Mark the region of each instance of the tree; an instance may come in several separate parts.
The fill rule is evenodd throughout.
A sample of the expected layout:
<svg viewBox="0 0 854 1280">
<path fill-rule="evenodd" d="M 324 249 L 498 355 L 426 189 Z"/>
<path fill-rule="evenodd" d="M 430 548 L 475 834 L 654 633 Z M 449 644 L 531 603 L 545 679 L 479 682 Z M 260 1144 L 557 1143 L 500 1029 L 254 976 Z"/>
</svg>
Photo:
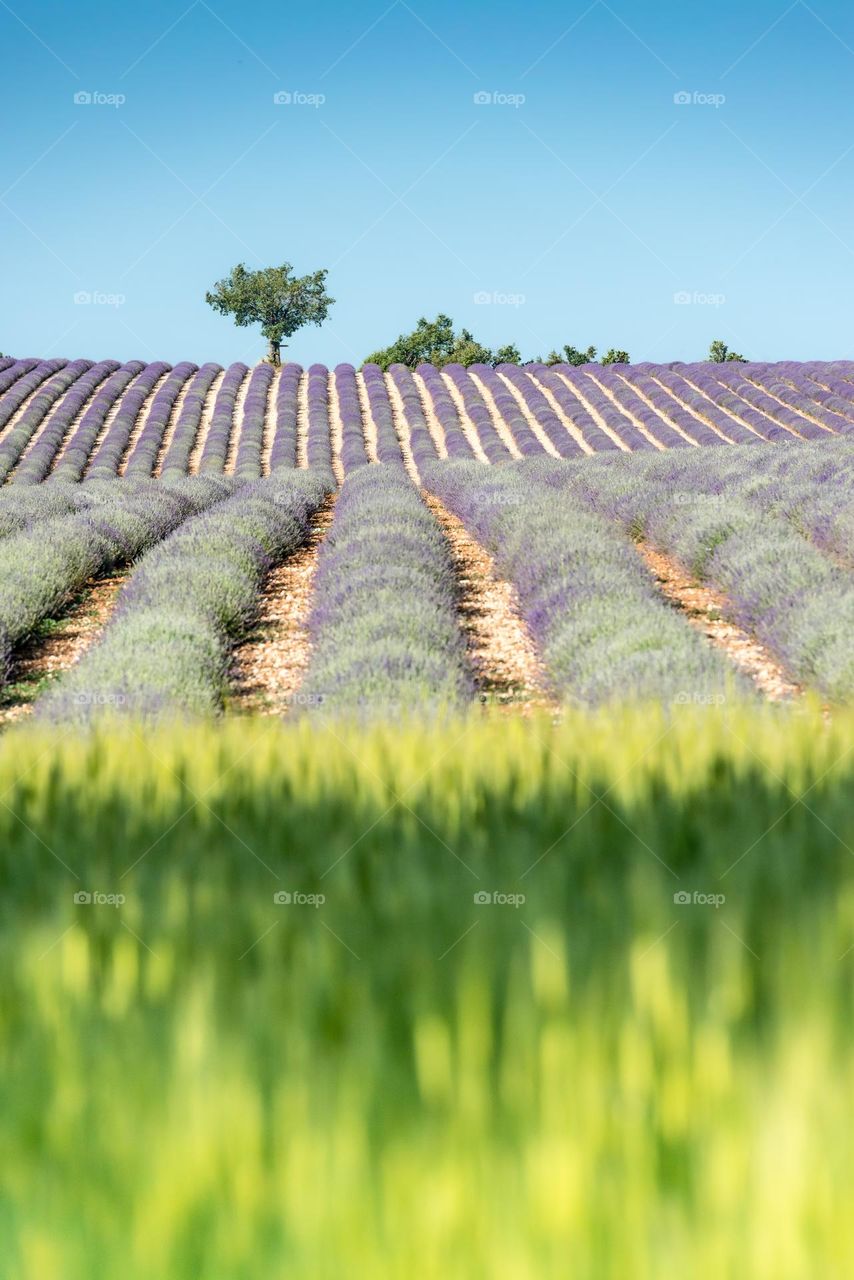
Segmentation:
<svg viewBox="0 0 854 1280">
<path fill-rule="evenodd" d="M 441 312 L 432 322 L 421 316 L 413 333 L 400 335 L 389 347 L 377 351 L 368 356 L 364 363 L 375 363 L 385 370 L 397 362 L 414 368 L 420 363 L 429 363 L 439 367 L 449 363 L 459 363 L 467 366 L 476 363 L 493 363 L 494 358 L 491 350 L 478 342 L 470 331 L 463 329 L 455 335 L 452 319 Z"/>
<path fill-rule="evenodd" d="M 519 365 L 523 362 L 518 348 L 513 344 L 509 344 L 501 347 L 494 353 L 494 364 L 508 364 Z"/>
<path fill-rule="evenodd" d="M 601 360 L 601 365 L 622 364 L 630 364 L 630 357 L 628 352 L 622 350 L 611 348 L 603 356 Z"/>
<path fill-rule="evenodd" d="M 726 343 L 721 340 L 716 340 L 711 343 L 708 358 L 709 362 L 723 363 L 724 362 L 747 362 L 743 355 L 730 351 Z"/>
<path fill-rule="evenodd" d="M 257 323 L 269 344 L 267 358 L 270 363 L 279 365 L 282 342 L 306 324 L 321 324 L 335 300 L 327 294 L 325 287 L 327 270 L 320 270 L 301 277 L 294 277 L 292 264 L 285 263 L 280 266 L 248 272 L 243 264 L 238 264 L 229 275 L 216 283 L 213 290 L 206 293 L 205 301 L 221 314 L 234 316 L 235 323 L 242 328 Z"/>
<path fill-rule="evenodd" d="M 566 345 L 563 349 L 562 355 L 555 351 L 550 352 L 546 360 L 547 364 L 565 363 L 570 365 L 577 366 L 595 362 L 596 354 L 596 348 L 592 345 L 584 352 L 572 346 Z"/>
</svg>

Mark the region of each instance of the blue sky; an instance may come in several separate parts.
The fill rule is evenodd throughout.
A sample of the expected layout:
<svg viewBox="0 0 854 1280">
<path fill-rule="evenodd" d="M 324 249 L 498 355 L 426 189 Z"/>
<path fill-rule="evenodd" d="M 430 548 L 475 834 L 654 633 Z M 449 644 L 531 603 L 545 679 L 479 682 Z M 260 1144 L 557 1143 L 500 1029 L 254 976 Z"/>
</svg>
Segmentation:
<svg viewBox="0 0 854 1280">
<path fill-rule="evenodd" d="M 204 304 L 204 290 L 240 260 L 252 267 L 289 260 L 300 272 L 326 266 L 336 304 L 326 325 L 297 334 L 285 355 L 302 362 L 359 361 L 425 315 L 445 311 L 491 346 L 514 340 L 527 358 L 564 344 L 626 347 L 635 360 L 700 359 L 715 336 L 755 359 L 851 357 L 854 250 L 854 7 L 826 0 L 701 4 L 582 0 L 568 4 L 453 3 L 441 0 L 302 5 L 160 0 L 141 6 L 0 1 L 3 130 L 0 235 L 4 292 L 0 350 L 17 354 L 253 361 L 265 350 L 261 335 L 216 315 Z M 125 100 L 74 102 L 78 94 Z"/>
</svg>

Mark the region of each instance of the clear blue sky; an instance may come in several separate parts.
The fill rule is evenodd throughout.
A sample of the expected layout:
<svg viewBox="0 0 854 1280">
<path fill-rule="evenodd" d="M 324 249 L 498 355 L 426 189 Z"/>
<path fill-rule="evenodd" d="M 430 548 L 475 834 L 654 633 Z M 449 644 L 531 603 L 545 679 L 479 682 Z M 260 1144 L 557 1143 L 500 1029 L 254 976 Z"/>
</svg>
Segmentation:
<svg viewBox="0 0 854 1280">
<path fill-rule="evenodd" d="M 302 362 L 359 360 L 425 315 L 445 311 L 490 345 L 514 340 L 528 357 L 562 344 L 626 347 L 635 360 L 699 359 L 715 336 L 756 359 L 841 357 L 854 355 L 854 6 L 835 0 L 684 2 L 460 3 L 456 0 L 299 4 L 154 0 L 144 5 L 0 0 L 2 171 L 0 209 L 3 297 L 0 350 L 17 354 L 255 361 L 264 351 L 261 336 L 214 314 L 203 301 L 206 288 L 239 260 L 252 267 L 290 260 L 300 272 L 326 265 L 336 305 L 327 324 L 298 334 L 286 354 Z M 73 102 L 78 93 L 125 96 L 122 105 Z M 477 92 L 509 99 L 476 104 Z M 75 304 L 81 291 L 99 300 Z"/>
</svg>

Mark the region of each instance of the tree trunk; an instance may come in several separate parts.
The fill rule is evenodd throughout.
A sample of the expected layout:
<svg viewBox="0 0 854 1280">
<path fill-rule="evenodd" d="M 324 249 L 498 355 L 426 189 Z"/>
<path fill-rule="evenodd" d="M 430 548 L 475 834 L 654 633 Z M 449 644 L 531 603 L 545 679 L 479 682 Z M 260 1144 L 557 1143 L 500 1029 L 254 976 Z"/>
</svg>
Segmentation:
<svg viewBox="0 0 854 1280">
<path fill-rule="evenodd" d="M 280 366 L 280 357 L 281 343 L 270 338 L 268 352 L 268 362 L 275 366 Z"/>
</svg>

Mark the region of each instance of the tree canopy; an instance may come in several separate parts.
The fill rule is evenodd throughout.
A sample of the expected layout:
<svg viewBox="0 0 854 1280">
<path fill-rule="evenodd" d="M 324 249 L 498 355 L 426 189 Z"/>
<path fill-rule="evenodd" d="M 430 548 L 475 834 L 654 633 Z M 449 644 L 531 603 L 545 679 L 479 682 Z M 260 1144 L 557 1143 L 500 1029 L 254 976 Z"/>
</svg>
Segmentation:
<svg viewBox="0 0 854 1280">
<path fill-rule="evenodd" d="M 411 334 L 401 334 L 391 345 L 368 356 L 364 363 L 375 363 L 385 370 L 397 363 L 413 367 L 425 362 L 440 368 L 449 363 L 457 363 L 467 366 L 479 363 L 495 365 L 502 364 L 523 364 L 519 347 L 512 343 L 501 346 L 494 351 L 477 340 L 471 332 L 464 328 L 455 333 L 453 319 L 441 312 L 433 321 L 421 316 Z M 584 364 L 595 360 L 596 348 L 591 346 L 585 352 L 566 345 L 561 354 L 554 350 L 547 358 L 546 363 Z M 628 352 L 611 349 L 602 363 L 629 362 Z"/>
<path fill-rule="evenodd" d="M 747 362 L 746 357 L 730 350 L 725 342 L 721 340 L 714 340 L 710 346 L 708 358 L 709 362 L 723 363 L 724 362 Z"/>
<path fill-rule="evenodd" d="M 306 324 L 321 324 L 335 300 L 327 294 L 325 286 L 327 271 L 322 269 L 301 277 L 294 277 L 292 264 L 286 262 L 279 266 L 250 271 L 241 263 L 234 267 L 230 274 L 219 281 L 205 296 L 206 302 L 215 310 L 224 315 L 233 315 L 235 323 L 242 327 L 258 323 L 269 345 L 267 360 L 278 365 L 283 341 Z"/>
</svg>

